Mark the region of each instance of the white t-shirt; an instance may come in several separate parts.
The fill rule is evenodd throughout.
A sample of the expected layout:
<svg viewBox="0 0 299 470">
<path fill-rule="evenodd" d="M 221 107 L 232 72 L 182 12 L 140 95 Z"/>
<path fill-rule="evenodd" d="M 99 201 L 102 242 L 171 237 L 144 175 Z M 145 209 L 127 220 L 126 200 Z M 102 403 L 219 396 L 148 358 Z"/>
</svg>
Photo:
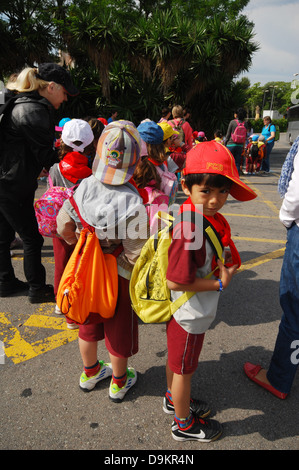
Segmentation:
<svg viewBox="0 0 299 470">
<path fill-rule="evenodd" d="M 299 227 L 299 149 L 293 161 L 294 168 L 289 184 L 287 191 L 284 197 L 279 216 L 281 221 L 285 227 L 289 228 L 294 221 Z"/>
<path fill-rule="evenodd" d="M 188 250 L 184 250 L 184 238 L 179 240 L 173 239 L 169 252 L 169 262 L 167 274 L 167 279 L 177 283 L 186 284 L 191 283 L 194 277 L 198 277 L 203 278 L 211 272 L 211 265 L 213 257 L 213 252 L 209 243 L 204 239 L 202 248 L 194 252 Z M 198 292 L 185 303 L 174 313 L 174 317 L 177 322 L 183 329 L 189 333 L 196 334 L 204 333 L 210 326 L 216 315 L 220 292 L 216 291 L 207 291 L 203 292 Z M 175 291 L 171 291 L 171 299 L 175 300 L 182 295 L 183 292 Z M 211 279 L 215 279 L 214 275 Z"/>
</svg>

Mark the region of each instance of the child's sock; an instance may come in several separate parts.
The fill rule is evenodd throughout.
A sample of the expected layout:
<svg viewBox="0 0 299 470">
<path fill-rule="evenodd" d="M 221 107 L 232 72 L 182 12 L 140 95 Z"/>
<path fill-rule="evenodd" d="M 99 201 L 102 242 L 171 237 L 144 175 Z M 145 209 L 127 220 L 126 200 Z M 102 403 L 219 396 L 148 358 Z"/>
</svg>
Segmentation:
<svg viewBox="0 0 299 470">
<path fill-rule="evenodd" d="M 168 388 L 167 391 L 165 395 L 169 402 L 173 405 L 172 395 L 170 390 Z"/>
<path fill-rule="evenodd" d="M 93 366 L 87 367 L 84 366 L 84 370 L 87 377 L 91 377 L 97 374 L 99 371 L 101 367 L 101 366 L 98 360 L 97 361 Z"/>
<path fill-rule="evenodd" d="M 194 418 L 192 414 L 190 413 L 188 417 L 183 419 L 180 419 L 175 416 L 174 418 L 180 429 L 185 429 L 185 430 L 193 424 Z"/>
<path fill-rule="evenodd" d="M 114 374 L 112 374 L 112 379 L 113 383 L 117 384 L 119 388 L 121 388 L 125 385 L 127 378 L 127 370 L 124 375 L 123 373 L 123 376 L 117 377 L 114 376 Z"/>
</svg>

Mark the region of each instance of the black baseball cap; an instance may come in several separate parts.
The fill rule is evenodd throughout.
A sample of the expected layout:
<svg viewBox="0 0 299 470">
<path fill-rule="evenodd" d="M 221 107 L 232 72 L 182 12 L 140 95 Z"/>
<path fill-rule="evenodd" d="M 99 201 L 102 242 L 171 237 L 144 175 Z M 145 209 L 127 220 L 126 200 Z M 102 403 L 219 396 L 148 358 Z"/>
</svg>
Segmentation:
<svg viewBox="0 0 299 470">
<path fill-rule="evenodd" d="M 57 64 L 53 63 L 43 63 L 38 66 L 38 70 L 37 77 L 48 82 L 52 81 L 58 84 L 62 85 L 65 90 L 69 95 L 74 96 L 79 94 L 78 89 L 74 85 L 72 81 L 71 76 L 67 70 Z"/>
</svg>

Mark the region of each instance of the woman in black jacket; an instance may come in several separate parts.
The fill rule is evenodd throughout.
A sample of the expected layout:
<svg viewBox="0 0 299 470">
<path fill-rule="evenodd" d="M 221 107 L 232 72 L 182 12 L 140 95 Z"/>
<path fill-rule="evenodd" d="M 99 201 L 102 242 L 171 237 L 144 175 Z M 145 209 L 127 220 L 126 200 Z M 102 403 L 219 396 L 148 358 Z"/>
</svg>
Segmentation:
<svg viewBox="0 0 299 470">
<path fill-rule="evenodd" d="M 41 64 L 38 68 L 26 68 L 11 82 L 6 85 L 10 93 L 14 95 L 12 106 L 5 112 L 1 121 L 0 180 L 0 297 L 6 297 L 29 289 L 28 295 L 30 303 L 49 302 L 55 301 L 52 285 L 46 285 L 46 273 L 41 261 L 41 250 L 43 243 L 43 238 L 39 233 L 33 205 L 35 192 L 37 188 L 37 178 L 44 169 L 48 169 L 58 160 L 54 145 L 55 132 L 54 109 L 58 109 L 68 96 L 78 94 L 77 90 L 72 83 L 69 73 L 56 63 Z M 28 284 L 21 281 L 15 277 L 10 254 L 10 245 L 15 236 L 17 232 L 23 242 L 24 256 L 24 271 Z"/>
</svg>

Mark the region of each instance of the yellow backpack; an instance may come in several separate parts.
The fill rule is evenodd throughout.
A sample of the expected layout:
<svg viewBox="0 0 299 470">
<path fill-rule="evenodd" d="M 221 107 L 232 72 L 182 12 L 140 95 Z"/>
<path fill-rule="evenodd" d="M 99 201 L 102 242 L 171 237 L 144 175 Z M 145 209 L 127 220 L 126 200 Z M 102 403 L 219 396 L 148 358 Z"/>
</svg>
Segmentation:
<svg viewBox="0 0 299 470">
<path fill-rule="evenodd" d="M 129 287 L 132 306 L 138 317 L 145 323 L 160 323 L 169 321 L 172 315 L 188 300 L 196 293 L 194 292 L 184 292 L 177 300 L 172 301 L 170 297 L 170 291 L 167 285 L 166 275 L 168 264 L 168 250 L 171 243 L 175 219 L 168 214 L 158 213 L 158 217 L 168 225 L 160 230 L 149 238 L 143 247 L 139 257 L 133 269 Z M 216 257 L 223 261 L 223 246 L 217 233 L 207 220 L 203 215 L 203 231 L 204 235 L 210 243 Z M 213 271 L 206 276 L 206 278 L 212 277 Z M 189 212 L 183 212 L 184 216 L 190 214 Z M 191 217 L 195 214 L 191 211 Z"/>
</svg>

